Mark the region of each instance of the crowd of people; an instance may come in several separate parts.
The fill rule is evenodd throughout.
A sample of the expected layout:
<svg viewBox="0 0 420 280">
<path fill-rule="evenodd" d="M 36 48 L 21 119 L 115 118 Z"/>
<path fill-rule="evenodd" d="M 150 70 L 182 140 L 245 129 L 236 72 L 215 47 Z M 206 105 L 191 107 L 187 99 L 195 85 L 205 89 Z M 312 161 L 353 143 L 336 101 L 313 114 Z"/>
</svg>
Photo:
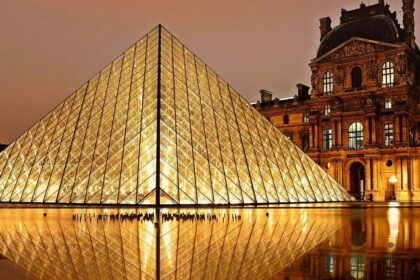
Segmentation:
<svg viewBox="0 0 420 280">
<path fill-rule="evenodd" d="M 93 213 L 87 213 L 73 214 L 71 218 L 75 221 L 88 221 L 86 220 L 92 221 L 92 219 L 96 219 L 96 221 L 109 221 L 113 222 L 120 221 L 118 222 L 131 221 L 136 221 L 141 222 L 152 221 L 152 223 L 155 219 L 155 214 L 153 213 L 135 213 L 131 212 L 133 213 L 98 213 L 99 214 Z"/>
<path fill-rule="evenodd" d="M 208 214 L 200 213 L 186 213 L 180 212 L 182 213 L 162 213 L 162 220 L 163 222 L 168 221 L 174 221 L 172 220 L 179 221 L 209 221 L 230 220 L 237 221 L 241 220 L 241 215 L 235 214 L 230 214 L 222 213 L 224 214 L 219 213 L 217 216 L 215 213 L 206 213 Z"/>
<path fill-rule="evenodd" d="M 132 212 L 130 213 L 87 213 L 73 214 L 72 219 L 79 222 L 84 221 L 90 221 L 94 220 L 99 221 L 122 222 L 127 221 L 134 222 L 132 221 L 145 222 L 149 221 L 154 222 L 155 220 L 155 213 L 136 213 Z M 163 212 L 160 216 L 162 222 L 175 221 L 179 221 L 183 222 L 192 221 L 190 222 L 198 221 L 202 222 L 207 221 L 240 221 L 242 216 L 238 214 L 231 214 L 221 213 L 217 214 L 213 213 L 187 213 L 181 212 L 177 213 L 173 213 Z"/>
</svg>

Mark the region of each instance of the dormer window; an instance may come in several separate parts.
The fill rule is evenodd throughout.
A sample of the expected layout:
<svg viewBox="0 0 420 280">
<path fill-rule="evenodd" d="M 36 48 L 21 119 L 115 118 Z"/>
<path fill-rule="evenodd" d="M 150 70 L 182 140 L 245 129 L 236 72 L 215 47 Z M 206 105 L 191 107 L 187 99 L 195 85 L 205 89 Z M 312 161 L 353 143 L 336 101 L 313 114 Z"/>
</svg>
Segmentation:
<svg viewBox="0 0 420 280">
<path fill-rule="evenodd" d="M 324 94 L 331 95 L 333 92 L 333 77 L 331 72 L 329 71 L 328 71 L 324 73 L 323 78 L 323 90 Z"/>
<path fill-rule="evenodd" d="M 352 84 L 352 88 L 360 88 L 362 85 L 362 71 L 360 67 L 354 67 L 351 72 Z"/>
<path fill-rule="evenodd" d="M 382 66 L 382 86 L 385 87 L 390 87 L 394 85 L 394 64 L 390 61 L 386 61 Z"/>
</svg>

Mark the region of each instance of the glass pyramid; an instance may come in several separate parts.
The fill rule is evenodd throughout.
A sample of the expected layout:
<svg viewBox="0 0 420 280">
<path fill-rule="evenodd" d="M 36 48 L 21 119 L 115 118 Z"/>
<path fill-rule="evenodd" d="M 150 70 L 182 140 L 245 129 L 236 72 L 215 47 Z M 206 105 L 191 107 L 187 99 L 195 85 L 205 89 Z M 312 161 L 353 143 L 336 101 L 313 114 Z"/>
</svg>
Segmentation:
<svg viewBox="0 0 420 280">
<path fill-rule="evenodd" d="M 165 29 L 159 25 L 93 77 L 14 142 L 0 156 L 0 202 L 35 203 L 148 205 L 234 205 L 303 202 L 347 201 L 351 198 L 344 189 L 279 131 L 230 86 Z"/>
</svg>

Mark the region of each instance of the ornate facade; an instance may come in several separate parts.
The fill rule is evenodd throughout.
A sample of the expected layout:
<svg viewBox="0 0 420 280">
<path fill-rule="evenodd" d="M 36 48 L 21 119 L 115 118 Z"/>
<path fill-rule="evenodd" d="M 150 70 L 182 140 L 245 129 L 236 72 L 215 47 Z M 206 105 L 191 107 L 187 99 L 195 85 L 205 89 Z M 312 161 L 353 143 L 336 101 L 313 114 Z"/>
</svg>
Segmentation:
<svg viewBox="0 0 420 280">
<path fill-rule="evenodd" d="M 420 52 L 414 38 L 414 0 L 403 0 L 403 18 L 404 28 L 400 27 L 396 16 L 383 1 L 369 6 L 363 4 L 357 9 L 349 11 L 342 10 L 340 24 L 332 29 L 330 18 L 322 18 L 320 22 L 321 40 L 316 58 L 312 59 L 309 65 L 312 71 L 311 89 L 299 83 L 297 96 L 289 98 L 272 99 L 272 92 L 261 90 L 262 99 L 253 105 L 284 133 L 306 152 L 351 193 L 360 199 L 412 201 L 420 198 Z"/>
</svg>

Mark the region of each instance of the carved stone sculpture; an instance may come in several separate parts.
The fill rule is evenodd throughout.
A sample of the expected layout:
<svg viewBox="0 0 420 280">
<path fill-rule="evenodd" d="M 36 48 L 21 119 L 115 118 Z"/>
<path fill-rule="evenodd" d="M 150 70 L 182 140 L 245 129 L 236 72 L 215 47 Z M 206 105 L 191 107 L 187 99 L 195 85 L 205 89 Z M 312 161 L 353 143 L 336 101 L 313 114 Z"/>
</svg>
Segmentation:
<svg viewBox="0 0 420 280">
<path fill-rule="evenodd" d="M 345 77 L 345 70 L 344 66 L 337 66 L 335 75 L 336 79 L 337 86 L 338 85 L 343 85 Z"/>
<path fill-rule="evenodd" d="M 368 76 L 369 80 L 374 81 L 376 82 L 378 78 L 378 66 L 374 59 L 371 61 L 370 61 L 368 69 Z"/>
<path fill-rule="evenodd" d="M 319 82 L 318 71 L 314 70 L 312 73 L 311 78 L 311 84 L 313 89 L 316 90 L 317 88 L 317 86 Z"/>
<path fill-rule="evenodd" d="M 398 55 L 396 58 L 396 71 L 399 76 L 403 76 L 406 75 L 407 71 L 408 64 L 407 57 L 404 55 Z"/>
<path fill-rule="evenodd" d="M 359 55 L 367 53 L 374 52 L 376 47 L 372 44 L 367 43 L 358 41 L 353 41 L 337 51 L 334 55 L 335 58 L 339 58 L 351 56 L 355 55 Z"/>
</svg>

